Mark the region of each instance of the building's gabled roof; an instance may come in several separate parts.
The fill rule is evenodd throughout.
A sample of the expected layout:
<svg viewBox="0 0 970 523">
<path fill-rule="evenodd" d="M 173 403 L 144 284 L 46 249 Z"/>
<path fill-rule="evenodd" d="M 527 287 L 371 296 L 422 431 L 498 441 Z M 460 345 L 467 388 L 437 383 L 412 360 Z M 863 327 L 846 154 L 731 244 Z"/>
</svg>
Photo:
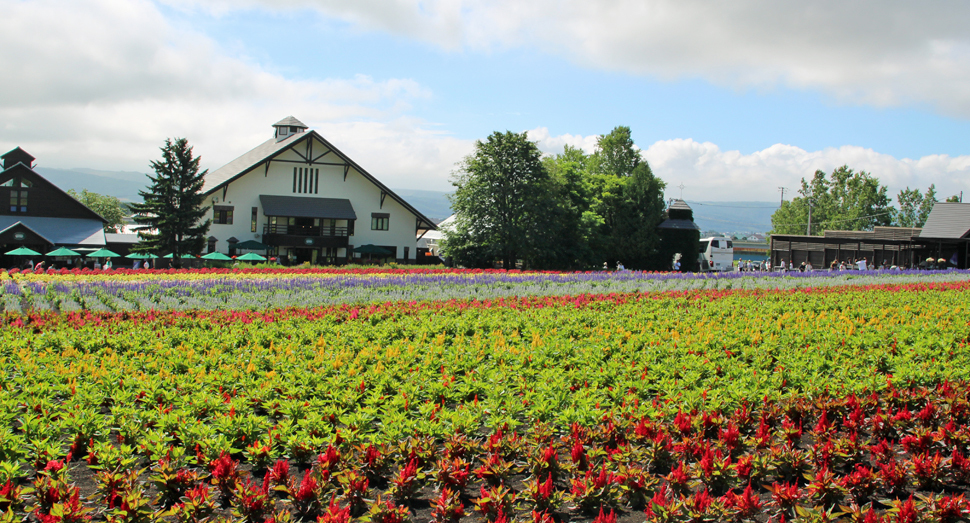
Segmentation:
<svg viewBox="0 0 970 523">
<path fill-rule="evenodd" d="M 307 129 L 308 127 L 293 116 L 289 116 L 272 125 L 273 127 L 284 126 L 293 126 L 302 128 Z"/>
<path fill-rule="evenodd" d="M 0 215 L 0 228 L 5 229 L 16 224 L 21 223 L 33 232 L 46 239 L 55 245 L 82 245 L 105 246 L 105 238 L 102 221 L 90 219 L 25 216 L 16 216 Z"/>
<path fill-rule="evenodd" d="M 51 240 L 27 225 L 19 220 L 7 226 L 0 230 L 0 234 L 6 233 L 8 231 L 12 229 L 18 228 L 22 228 L 27 230 L 42 239 L 51 244 L 55 244 Z"/>
<path fill-rule="evenodd" d="M 225 184 L 249 172 L 264 162 L 271 159 L 309 135 L 309 133 L 291 134 L 283 140 L 278 141 L 274 138 L 269 139 L 251 150 L 214 171 L 208 172 L 205 176 L 203 192 L 208 194 Z"/>
<path fill-rule="evenodd" d="M 72 202 L 74 202 L 82 208 L 84 213 L 104 223 L 108 222 L 102 216 L 50 181 L 32 168 L 32 163 L 35 158 L 19 147 L 18 147 L 0 157 L 4 159 L 4 163 L 5 167 L 0 172 L 0 181 L 7 181 L 8 172 L 12 177 L 18 168 L 26 169 L 34 176 L 45 184 L 45 189 L 50 189 Z M 13 165 L 7 165 L 8 160 L 16 160 Z"/>
<path fill-rule="evenodd" d="M 956 239 L 965 238 L 970 232 L 970 203 L 944 202 L 936 202 L 919 234 L 919 238 L 950 239 Z"/>
<path fill-rule="evenodd" d="M 251 172 L 264 163 L 273 159 L 285 151 L 307 140 L 314 138 L 321 142 L 335 155 L 375 185 L 384 193 L 400 204 L 422 221 L 422 227 L 432 231 L 436 229 L 434 222 L 392 191 L 314 130 L 295 134 L 278 141 L 274 137 L 268 140 L 222 167 L 206 174 L 203 189 L 204 193 L 208 195 L 237 179 Z"/>
</svg>

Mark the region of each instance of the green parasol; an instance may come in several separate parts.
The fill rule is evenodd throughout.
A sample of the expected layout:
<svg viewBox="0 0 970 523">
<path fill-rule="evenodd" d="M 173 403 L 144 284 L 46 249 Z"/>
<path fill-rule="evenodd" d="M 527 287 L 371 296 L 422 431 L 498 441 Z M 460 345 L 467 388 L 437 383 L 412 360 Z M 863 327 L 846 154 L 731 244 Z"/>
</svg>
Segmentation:
<svg viewBox="0 0 970 523">
<path fill-rule="evenodd" d="M 81 256 L 78 252 L 68 249 L 64 247 L 61 247 L 53 251 L 47 253 L 46 256 L 59 257 Z"/>
<path fill-rule="evenodd" d="M 103 257 L 111 258 L 116 257 L 120 257 L 120 255 L 110 250 L 103 248 L 94 252 L 87 254 L 87 257 L 92 257 L 96 258 Z"/>
<path fill-rule="evenodd" d="M 40 256 L 40 253 L 28 248 L 24 247 L 21 247 L 5 253 L 6 255 L 19 256 Z"/>
<path fill-rule="evenodd" d="M 249 261 L 264 261 L 267 259 L 259 254 L 253 253 L 247 253 L 236 257 L 236 260 Z"/>
<path fill-rule="evenodd" d="M 230 261 L 233 259 L 228 256 L 219 252 L 213 252 L 202 256 L 202 259 L 220 261 Z"/>
</svg>

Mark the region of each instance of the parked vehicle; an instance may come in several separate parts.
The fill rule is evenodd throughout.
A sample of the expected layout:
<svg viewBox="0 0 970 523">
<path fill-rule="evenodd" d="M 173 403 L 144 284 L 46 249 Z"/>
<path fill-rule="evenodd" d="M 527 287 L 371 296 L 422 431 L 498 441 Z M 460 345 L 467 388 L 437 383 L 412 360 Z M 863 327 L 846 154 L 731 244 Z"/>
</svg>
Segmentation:
<svg viewBox="0 0 970 523">
<path fill-rule="evenodd" d="M 730 271 L 733 267 L 733 244 L 731 239 L 727 237 L 710 237 L 701 239 L 700 244 L 698 263 L 702 272 L 713 272 Z"/>
</svg>

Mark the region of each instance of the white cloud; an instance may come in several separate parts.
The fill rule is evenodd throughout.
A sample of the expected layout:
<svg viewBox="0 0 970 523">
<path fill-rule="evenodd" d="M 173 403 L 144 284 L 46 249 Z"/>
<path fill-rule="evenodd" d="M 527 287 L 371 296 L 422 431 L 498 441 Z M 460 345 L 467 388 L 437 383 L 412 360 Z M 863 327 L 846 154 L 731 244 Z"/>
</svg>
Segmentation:
<svg viewBox="0 0 970 523">
<path fill-rule="evenodd" d="M 314 9 L 365 29 L 382 30 L 433 43 L 447 49 L 471 49 L 480 51 L 527 46 L 569 59 L 587 67 L 669 78 L 700 78 L 731 87 L 764 89 L 779 85 L 816 90 L 843 102 L 882 106 L 930 104 L 941 114 L 970 119 L 970 24 L 970 4 L 954 0 L 932 2 L 864 1 L 779 2 L 770 0 L 715 2 L 696 0 L 407 0 L 233 0 L 165 0 L 184 8 L 202 8 L 214 11 L 259 7 L 267 9 Z"/>
<path fill-rule="evenodd" d="M 346 150 L 381 158 L 372 172 L 389 185 L 408 186 L 406 175 L 413 167 L 427 180 L 427 173 L 445 173 L 437 186 L 443 188 L 455 154 L 449 150 L 461 142 L 427 130 L 425 122 L 407 117 L 413 101 L 429 98 L 429 91 L 410 78 L 377 79 L 366 76 L 320 80 L 292 80 L 227 54 L 207 36 L 172 26 L 148 0 L 39 0 L 28 2 L 0 0 L 5 16 L 0 19 L 0 69 L 9 73 L 0 84 L 0 150 L 5 151 L 19 145 L 38 158 L 39 165 L 67 168 L 81 167 L 146 172 L 166 137 L 187 136 L 207 168 L 217 168 L 271 136 L 271 123 L 292 114 L 318 130 L 333 129 L 349 133 L 332 139 Z"/>
<path fill-rule="evenodd" d="M 597 145 L 598 135 L 592 135 L 586 136 L 567 134 L 555 136 L 550 135 L 548 128 L 541 127 L 527 131 L 529 140 L 536 142 L 539 148 L 543 153 L 550 154 L 555 154 L 563 152 L 565 145 L 581 149 L 588 154 L 594 152 Z"/>
<path fill-rule="evenodd" d="M 787 187 L 791 194 L 798 190 L 802 178 L 808 179 L 819 169 L 829 173 L 839 166 L 846 165 L 855 170 L 869 172 L 888 187 L 888 193 L 892 198 L 904 187 L 924 189 L 934 183 L 941 199 L 970 187 L 970 156 L 931 155 L 916 159 L 900 159 L 862 147 L 846 146 L 810 152 L 790 145 L 777 144 L 748 155 L 735 151 L 722 151 L 716 144 L 685 139 L 657 141 L 642 152 L 642 157 L 648 161 L 654 174 L 667 182 L 667 197 L 680 197 L 679 185 L 684 184 L 684 199 L 707 201 L 774 201 L 779 198 L 778 187 Z M 564 144 L 582 148 L 587 152 L 594 151 L 597 136 L 562 135 L 550 136 L 546 128 L 529 131 L 530 138 L 537 141 L 542 152 L 553 154 L 562 152 Z"/>
</svg>

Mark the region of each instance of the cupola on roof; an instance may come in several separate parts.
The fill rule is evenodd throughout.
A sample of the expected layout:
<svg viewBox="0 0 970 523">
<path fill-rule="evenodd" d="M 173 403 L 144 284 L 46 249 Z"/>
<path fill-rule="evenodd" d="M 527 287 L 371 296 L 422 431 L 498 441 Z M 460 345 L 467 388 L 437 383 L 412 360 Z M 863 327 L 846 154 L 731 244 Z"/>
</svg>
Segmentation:
<svg viewBox="0 0 970 523">
<path fill-rule="evenodd" d="M 277 142 L 284 140 L 290 136 L 304 132 L 308 127 L 293 116 L 289 116 L 274 124 L 273 126 L 275 130 L 274 136 Z"/>
<path fill-rule="evenodd" d="M 28 167 L 32 167 L 35 159 L 34 157 L 19 147 L 17 147 L 1 156 L 3 163 L 3 169 L 5 170 L 19 163 L 22 163 Z"/>
</svg>

